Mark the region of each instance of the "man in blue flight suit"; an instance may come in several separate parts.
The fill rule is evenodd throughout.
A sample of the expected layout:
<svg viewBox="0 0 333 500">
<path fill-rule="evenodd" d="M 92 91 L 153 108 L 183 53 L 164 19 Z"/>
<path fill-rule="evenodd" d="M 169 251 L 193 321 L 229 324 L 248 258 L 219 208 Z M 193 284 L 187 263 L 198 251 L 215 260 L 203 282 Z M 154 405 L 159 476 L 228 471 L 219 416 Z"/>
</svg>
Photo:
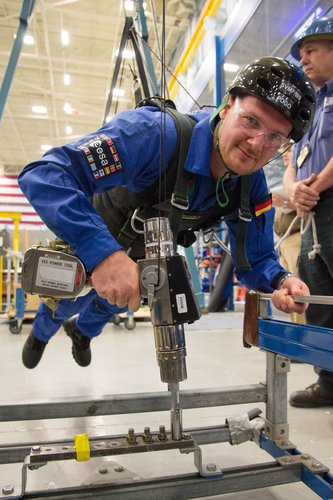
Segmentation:
<svg viewBox="0 0 333 500">
<path fill-rule="evenodd" d="M 285 173 L 284 182 L 285 188 L 290 198 L 296 205 L 298 215 L 305 220 L 311 219 L 308 229 L 302 234 L 299 261 L 299 274 L 308 284 L 312 294 L 333 296 L 333 231 L 332 224 L 333 202 L 333 18 L 317 18 L 310 24 L 291 48 L 292 55 L 301 62 L 304 71 L 318 90 L 317 97 L 317 109 L 312 125 L 301 141 L 293 149 L 291 162 Z M 316 368 L 315 370 L 319 376 L 315 382 L 305 389 L 293 392 L 290 397 L 290 405 L 297 407 L 319 407 L 333 404 L 333 371 Z M 331 306 L 311 304 L 306 313 L 306 322 L 311 325 L 333 329 L 333 310 Z M 316 230 L 311 230 L 314 223 Z"/>
<path fill-rule="evenodd" d="M 177 147 L 177 134 L 174 119 L 154 106 L 146 106 L 119 113 L 99 130 L 65 146 L 51 149 L 41 159 L 26 166 L 19 177 L 20 187 L 46 225 L 76 253 L 90 272 L 94 289 L 87 295 L 74 301 L 61 300 L 54 315 L 42 302 L 38 310 L 31 333 L 24 346 L 22 358 L 26 368 L 34 368 L 39 362 L 48 341 L 62 325 L 73 342 L 72 351 L 74 358 L 80 366 L 88 366 L 91 359 L 90 340 L 101 333 L 103 327 L 114 314 L 128 309 L 134 313 L 140 306 L 140 294 L 138 270 L 134 259 L 145 256 L 140 250 L 136 252 L 137 243 L 121 244 L 118 235 L 126 221 L 125 214 L 143 199 L 146 205 L 153 190 L 158 191 L 158 182 L 162 170 L 166 170 L 168 180 L 173 177 L 169 172 Z M 186 229 L 197 229 L 212 219 L 211 210 L 216 221 L 226 215 L 232 255 L 238 279 L 248 287 L 273 292 L 273 304 L 285 313 L 305 311 L 307 304 L 295 303 L 290 294 L 309 294 L 308 286 L 295 276 L 291 276 L 279 265 L 273 243 L 273 212 L 270 198 L 262 168 L 279 149 L 287 146 L 290 140 L 299 141 L 309 128 L 315 107 L 315 96 L 313 87 L 302 71 L 283 59 L 267 57 L 250 62 L 237 76 L 228 88 L 227 94 L 218 110 L 213 114 L 200 110 L 190 116 L 194 126 L 184 168 L 189 178 L 189 207 L 182 220 L 198 218 L 201 222 Z M 237 232 L 243 221 L 238 217 L 243 196 L 240 181 L 244 178 L 249 179 L 249 187 L 246 195 L 248 216 L 247 235 L 240 248 Z M 246 251 L 246 266 L 237 265 L 237 257 L 241 249 Z M 69 319 L 75 314 L 80 314 L 76 319 Z M 93 196 L 96 210 L 90 201 Z"/>
</svg>

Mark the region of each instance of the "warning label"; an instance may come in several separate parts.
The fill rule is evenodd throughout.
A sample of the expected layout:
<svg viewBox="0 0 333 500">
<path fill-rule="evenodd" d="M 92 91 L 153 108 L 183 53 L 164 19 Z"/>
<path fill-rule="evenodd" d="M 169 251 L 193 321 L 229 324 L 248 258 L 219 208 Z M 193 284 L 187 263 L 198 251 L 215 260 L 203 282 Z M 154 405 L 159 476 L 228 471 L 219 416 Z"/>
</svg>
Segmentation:
<svg viewBox="0 0 333 500">
<path fill-rule="evenodd" d="M 44 257 L 40 257 L 39 259 L 37 272 L 36 285 L 42 287 L 65 291 L 69 292 L 73 292 L 74 288 L 75 278 L 77 266 L 76 262 L 55 259 Z"/>
</svg>

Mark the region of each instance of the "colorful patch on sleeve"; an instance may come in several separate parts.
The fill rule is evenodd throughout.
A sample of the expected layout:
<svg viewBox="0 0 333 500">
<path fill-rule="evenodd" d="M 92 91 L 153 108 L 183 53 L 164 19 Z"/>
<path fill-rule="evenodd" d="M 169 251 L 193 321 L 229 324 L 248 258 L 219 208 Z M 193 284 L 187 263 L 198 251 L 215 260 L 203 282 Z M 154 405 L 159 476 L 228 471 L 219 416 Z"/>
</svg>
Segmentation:
<svg viewBox="0 0 333 500">
<path fill-rule="evenodd" d="M 258 200 L 256 200 L 255 205 L 255 213 L 256 217 L 269 210 L 272 206 L 272 198 L 271 194 L 268 195 Z"/>
<path fill-rule="evenodd" d="M 91 171 L 95 179 L 100 179 L 107 175 L 109 175 L 118 171 L 122 170 L 122 166 L 117 149 L 111 138 L 101 133 L 100 135 L 96 136 L 83 144 L 78 146 L 78 149 L 82 150 L 85 154 Z"/>
</svg>

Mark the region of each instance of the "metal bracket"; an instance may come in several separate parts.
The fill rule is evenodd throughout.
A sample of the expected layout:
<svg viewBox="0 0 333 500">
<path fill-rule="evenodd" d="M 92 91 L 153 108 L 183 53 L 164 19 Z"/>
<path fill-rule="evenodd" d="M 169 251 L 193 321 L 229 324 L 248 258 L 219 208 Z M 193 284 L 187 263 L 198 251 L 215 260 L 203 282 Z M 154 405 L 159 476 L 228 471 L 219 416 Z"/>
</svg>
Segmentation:
<svg viewBox="0 0 333 500">
<path fill-rule="evenodd" d="M 290 371 L 290 359 L 286 357 L 280 355 L 276 355 L 275 364 L 275 373 L 285 373 Z"/>
<path fill-rule="evenodd" d="M 287 455 L 280 457 L 275 458 L 279 464 L 284 467 L 295 467 L 301 465 L 305 466 L 310 472 L 314 474 L 321 473 L 326 473 L 330 470 L 320 462 L 310 455 L 306 453 L 295 455 Z"/>
<path fill-rule="evenodd" d="M 264 435 L 269 439 L 278 443 L 280 439 L 281 441 L 281 437 L 286 437 L 284 438 L 288 439 L 289 433 L 289 425 L 288 423 L 274 424 L 270 422 L 270 421 L 266 419 L 266 421 L 264 431 Z"/>
<path fill-rule="evenodd" d="M 180 453 L 187 453 L 194 452 L 194 464 L 201 476 L 208 478 L 213 478 L 222 477 L 223 473 L 221 469 L 214 463 L 209 463 L 206 465 L 202 463 L 202 451 L 200 447 L 195 443 L 194 447 L 188 448 L 184 448 L 180 449 Z"/>
<path fill-rule="evenodd" d="M 0 495 L 0 500 L 7 499 L 18 499 L 24 497 L 26 491 L 27 481 L 27 469 L 32 470 L 37 469 L 41 467 L 46 464 L 46 462 L 40 463 L 36 463 L 32 464 L 30 460 L 29 454 L 25 459 L 22 467 L 21 478 L 21 485 L 7 485 L 1 488 Z"/>
</svg>

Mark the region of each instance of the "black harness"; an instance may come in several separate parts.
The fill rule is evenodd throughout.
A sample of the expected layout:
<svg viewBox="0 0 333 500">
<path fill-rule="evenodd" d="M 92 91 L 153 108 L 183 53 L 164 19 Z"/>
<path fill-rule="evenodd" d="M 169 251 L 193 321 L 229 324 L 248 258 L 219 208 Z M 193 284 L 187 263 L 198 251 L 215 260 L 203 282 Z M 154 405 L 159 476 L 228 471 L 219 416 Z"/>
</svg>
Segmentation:
<svg viewBox="0 0 333 500">
<path fill-rule="evenodd" d="M 156 98 L 150 98 L 140 103 L 139 107 L 144 105 L 157 106 L 172 117 L 177 131 L 177 142 L 174 154 L 170 160 L 163 176 L 141 193 L 135 193 L 124 187 L 118 186 L 106 192 L 94 194 L 93 204 L 111 233 L 132 259 L 144 258 L 145 253 L 143 235 L 135 231 L 130 223 L 135 210 L 137 210 L 136 220 L 145 220 L 152 217 L 165 216 L 169 217 L 170 223 L 174 238 L 174 246 L 178 244 L 185 247 L 191 246 L 196 239 L 195 231 L 210 229 L 223 217 L 238 213 L 239 220 L 236 238 L 235 264 L 238 270 L 250 270 L 245 248 L 247 224 L 252 218 L 249 208 L 250 176 L 239 177 L 237 181 L 228 191 L 229 201 L 228 205 L 223 208 L 216 202 L 213 206 L 204 211 L 189 211 L 188 187 L 194 176 L 183 168 L 185 163 L 195 122 L 189 117 L 177 111 L 172 101 L 167 100 L 162 109 L 161 100 Z M 163 192 L 164 200 L 159 199 Z"/>
</svg>

